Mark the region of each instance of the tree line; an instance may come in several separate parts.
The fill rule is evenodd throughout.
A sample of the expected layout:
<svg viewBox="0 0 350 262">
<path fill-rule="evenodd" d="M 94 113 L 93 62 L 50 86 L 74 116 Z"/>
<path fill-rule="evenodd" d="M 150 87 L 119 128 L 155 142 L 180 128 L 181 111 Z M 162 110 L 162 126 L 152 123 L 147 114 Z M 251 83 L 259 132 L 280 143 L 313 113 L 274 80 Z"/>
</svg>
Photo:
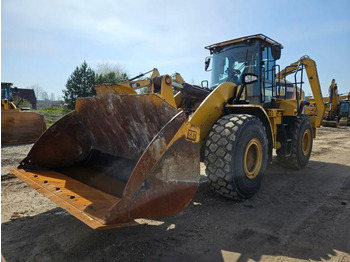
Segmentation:
<svg viewBox="0 0 350 262">
<path fill-rule="evenodd" d="M 116 84 L 128 80 L 128 76 L 126 72 L 118 65 L 112 65 L 107 63 L 101 64 L 97 66 L 96 70 L 91 69 L 88 65 L 85 60 L 80 66 L 77 66 L 68 79 L 65 86 L 65 89 L 62 90 L 63 94 L 63 98 L 65 104 L 68 109 L 75 109 L 75 102 L 78 97 L 87 97 L 96 95 L 95 90 L 92 88 L 96 85 L 106 83 L 114 83 Z M 38 85 L 33 85 L 28 87 L 29 89 L 33 89 L 38 100 L 49 101 L 62 101 L 62 96 L 58 96 L 56 97 L 54 93 L 49 94 L 42 88 Z"/>
<path fill-rule="evenodd" d="M 50 94 L 50 95 L 39 85 L 32 85 L 26 88 L 31 89 L 33 89 L 37 100 L 52 101 L 58 101 L 62 100 L 62 97 L 58 95 L 57 96 L 53 93 Z"/>
<path fill-rule="evenodd" d="M 75 69 L 68 79 L 66 85 L 66 89 L 62 90 L 65 104 L 70 109 L 75 109 L 75 102 L 78 97 L 87 97 L 96 95 L 95 91 L 93 87 L 96 85 L 106 83 L 113 83 L 117 84 L 128 79 L 128 75 L 117 65 L 103 64 L 99 65 L 96 72 L 88 66 L 85 60 L 80 66 Z"/>
</svg>

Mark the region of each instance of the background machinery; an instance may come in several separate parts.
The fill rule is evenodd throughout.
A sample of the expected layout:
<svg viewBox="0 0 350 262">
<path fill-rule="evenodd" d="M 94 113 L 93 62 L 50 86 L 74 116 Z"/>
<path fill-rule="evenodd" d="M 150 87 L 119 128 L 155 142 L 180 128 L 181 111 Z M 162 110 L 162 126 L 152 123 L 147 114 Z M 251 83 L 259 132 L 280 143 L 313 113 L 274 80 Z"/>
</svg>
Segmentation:
<svg viewBox="0 0 350 262">
<path fill-rule="evenodd" d="M 1 144 L 3 145 L 15 143 L 24 143 L 35 142 L 46 129 L 46 124 L 43 116 L 39 114 L 18 108 L 18 105 L 14 105 L 13 98 L 14 95 L 11 90 L 12 83 L 2 83 L 1 86 Z"/>
<path fill-rule="evenodd" d="M 268 37 L 259 34 L 206 46 L 212 56 L 205 60 L 206 69 L 212 66 L 212 76 L 210 89 L 185 83 L 179 74 L 172 76 L 159 74 L 158 70 L 154 69 L 150 78 L 139 80 L 134 79 L 117 85 L 101 85 L 96 87 L 97 97 L 77 99 L 75 110 L 58 121 L 43 134 L 17 169 L 10 171 L 92 228 L 102 228 L 122 226 L 131 223 L 138 218 L 147 218 L 174 214 L 184 209 L 195 194 L 198 185 L 200 160 L 204 161 L 211 188 L 220 195 L 235 199 L 249 198 L 258 190 L 267 164 L 272 161 L 272 152 L 275 147 L 280 162 L 292 168 L 303 168 L 308 164 L 316 131 L 322 120 L 324 108 L 315 62 L 306 56 L 281 71 L 276 63 L 280 57 L 282 45 Z M 305 69 L 315 100 L 315 109 L 306 116 L 302 87 Z M 286 81 L 288 75 L 294 76 L 295 82 Z M 147 88 L 146 94 L 139 94 L 140 88 Z"/>
<path fill-rule="evenodd" d="M 329 88 L 329 96 L 328 98 L 324 98 L 324 102 L 326 107 L 324 118 L 322 122 L 322 126 L 331 127 L 337 127 L 339 123 L 340 118 L 339 117 L 339 97 L 337 85 L 334 78 L 333 80 L 332 78 L 331 84 Z"/>
<path fill-rule="evenodd" d="M 322 121 L 322 126 L 329 127 L 338 127 L 338 125 L 350 125 L 350 114 L 349 110 L 350 92 L 346 95 L 342 94 L 338 94 L 338 88 L 334 78 L 332 79 L 331 84 L 329 88 L 329 96 L 323 98 L 323 100 L 325 107 L 324 117 Z M 311 103 L 307 108 L 308 111 L 312 111 L 315 103 L 315 99 L 311 98 L 307 98 L 307 101 Z"/>
<path fill-rule="evenodd" d="M 340 96 L 339 104 L 339 108 L 338 112 L 340 120 L 339 121 L 339 125 L 348 126 L 350 126 L 350 92 L 346 95 Z"/>
</svg>

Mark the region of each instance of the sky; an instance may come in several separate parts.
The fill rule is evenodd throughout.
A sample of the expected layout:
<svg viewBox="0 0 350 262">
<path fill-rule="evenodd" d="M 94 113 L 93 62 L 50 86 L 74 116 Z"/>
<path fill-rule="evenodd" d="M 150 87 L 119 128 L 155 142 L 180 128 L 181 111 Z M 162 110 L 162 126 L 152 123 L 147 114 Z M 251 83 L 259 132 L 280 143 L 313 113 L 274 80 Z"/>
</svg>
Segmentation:
<svg viewBox="0 0 350 262">
<path fill-rule="evenodd" d="M 210 73 L 204 71 L 204 59 L 210 54 L 204 47 L 214 43 L 254 34 L 262 33 L 279 42 L 284 46 L 279 64 L 282 68 L 297 60 L 304 55 L 308 55 L 316 61 L 323 95 L 326 96 L 332 78 L 336 79 L 340 93 L 350 92 L 350 70 L 348 65 L 350 60 L 350 0 L 302 0 L 283 1 L 271 0 L 218 0 L 214 1 L 200 0 L 180 0 L 176 1 L 158 0 L 135 1 L 125 0 L 103 0 L 97 1 L 83 0 L 2 0 L 1 5 L 1 82 L 12 82 L 16 87 L 25 88 L 38 85 L 50 95 L 61 96 L 67 80 L 73 71 L 85 61 L 94 70 L 101 64 L 119 65 L 132 77 L 157 67 L 162 75 L 178 72 L 183 76 L 186 82 L 198 84 L 203 80 L 210 80 Z M 306 94 L 310 93 L 310 89 L 306 88 Z"/>
</svg>

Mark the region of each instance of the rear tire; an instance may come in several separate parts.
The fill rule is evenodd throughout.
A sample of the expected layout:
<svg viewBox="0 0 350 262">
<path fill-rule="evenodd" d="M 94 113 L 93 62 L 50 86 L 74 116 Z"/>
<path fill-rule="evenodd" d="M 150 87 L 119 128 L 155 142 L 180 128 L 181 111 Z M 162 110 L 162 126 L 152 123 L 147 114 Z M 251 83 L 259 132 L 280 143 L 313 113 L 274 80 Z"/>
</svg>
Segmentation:
<svg viewBox="0 0 350 262">
<path fill-rule="evenodd" d="M 266 169 L 268 157 L 268 142 L 265 129 L 262 123 L 257 117 L 246 114 L 233 114 L 224 116 L 217 121 L 208 136 L 205 148 L 205 157 L 206 173 L 208 177 L 211 188 L 217 193 L 226 197 L 238 200 L 249 198 L 256 193 L 260 186 L 264 170 Z"/>
<path fill-rule="evenodd" d="M 302 117 L 304 118 L 295 119 L 292 133 L 291 150 L 291 154 L 288 156 L 284 156 L 281 151 L 277 149 L 276 154 L 277 152 L 277 157 L 279 161 L 283 166 L 294 169 L 302 169 L 308 164 L 312 150 L 313 140 L 313 133 L 310 121 L 307 117 Z"/>
</svg>

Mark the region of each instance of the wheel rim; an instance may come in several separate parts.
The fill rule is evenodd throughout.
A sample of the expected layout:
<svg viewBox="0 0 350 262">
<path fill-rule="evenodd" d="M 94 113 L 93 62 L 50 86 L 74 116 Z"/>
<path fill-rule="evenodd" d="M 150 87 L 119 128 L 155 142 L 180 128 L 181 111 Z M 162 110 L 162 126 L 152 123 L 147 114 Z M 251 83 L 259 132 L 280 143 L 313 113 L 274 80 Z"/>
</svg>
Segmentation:
<svg viewBox="0 0 350 262">
<path fill-rule="evenodd" d="M 309 129 L 306 129 L 304 133 L 303 132 L 302 140 L 302 144 L 301 146 L 303 155 L 305 156 L 308 155 L 309 152 L 311 147 L 311 133 Z"/>
<path fill-rule="evenodd" d="M 250 179 L 254 179 L 259 173 L 261 167 L 263 155 L 262 151 L 262 147 L 261 142 L 256 138 L 254 138 L 249 141 L 245 150 L 244 159 L 244 169 L 246 176 Z"/>
</svg>

